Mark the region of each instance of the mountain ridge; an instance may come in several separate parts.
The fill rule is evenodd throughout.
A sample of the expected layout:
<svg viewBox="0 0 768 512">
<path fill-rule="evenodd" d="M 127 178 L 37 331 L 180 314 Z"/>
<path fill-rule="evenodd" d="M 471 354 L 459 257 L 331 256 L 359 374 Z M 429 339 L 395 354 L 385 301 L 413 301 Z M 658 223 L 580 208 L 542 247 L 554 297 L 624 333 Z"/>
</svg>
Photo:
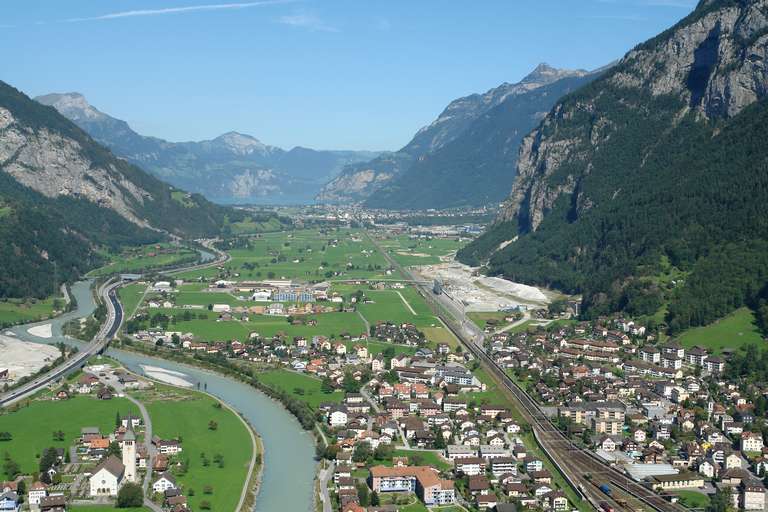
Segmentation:
<svg viewBox="0 0 768 512">
<path fill-rule="evenodd" d="M 504 83 L 485 92 L 467 95 L 450 102 L 432 123 L 419 129 L 408 144 L 396 152 L 388 153 L 368 162 L 348 166 L 333 180 L 325 186 L 316 198 L 323 202 L 365 202 L 376 193 L 407 173 L 409 169 L 426 157 L 442 149 L 456 139 L 482 116 L 512 97 L 520 96 L 568 77 L 583 77 L 589 74 L 584 70 L 563 70 L 554 68 L 543 62 L 517 83 Z M 395 200 L 387 202 L 377 202 L 368 205 L 376 207 L 398 207 Z"/>
<path fill-rule="evenodd" d="M 180 188 L 205 195 L 209 199 L 223 203 L 265 202 L 270 196 L 276 198 L 275 202 L 306 202 L 314 196 L 320 188 L 347 164 L 375 157 L 379 153 L 372 151 L 319 150 L 296 146 L 288 150 L 267 144 L 252 135 L 230 131 L 208 140 L 172 142 L 160 138 L 142 135 L 133 130 L 127 122 L 113 117 L 95 108 L 81 93 L 54 93 L 37 97 L 37 101 L 55 108 L 119 156 Z"/>
<path fill-rule="evenodd" d="M 621 310 L 637 315 L 654 315 L 668 305 L 665 320 L 673 331 L 713 321 L 739 305 L 748 304 L 763 284 L 766 253 L 760 249 L 768 238 L 767 148 L 760 136 L 768 123 L 768 4 L 766 0 L 701 2 L 695 11 L 671 28 L 628 52 L 616 65 L 593 82 L 562 98 L 521 144 L 515 182 L 497 221 L 484 235 L 458 253 L 464 263 L 487 264 L 489 273 L 528 283 L 545 285 L 583 295 L 583 306 L 588 317 Z M 661 286 L 658 278 L 671 268 L 688 277 L 682 285 Z M 726 266 L 723 251 L 744 264 Z"/>
</svg>

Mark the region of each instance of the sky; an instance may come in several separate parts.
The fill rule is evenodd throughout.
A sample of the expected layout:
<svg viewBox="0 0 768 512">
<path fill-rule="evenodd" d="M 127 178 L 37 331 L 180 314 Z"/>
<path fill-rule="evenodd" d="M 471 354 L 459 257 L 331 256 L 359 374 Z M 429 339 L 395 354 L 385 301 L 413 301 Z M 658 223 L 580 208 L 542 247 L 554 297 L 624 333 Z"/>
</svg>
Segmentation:
<svg viewBox="0 0 768 512">
<path fill-rule="evenodd" d="M 298 145 L 320 149 L 396 150 L 405 145 L 419 128 L 431 122 L 451 100 L 520 79 L 542 61 L 561 68 L 595 69 L 621 57 L 631 48 L 675 23 L 695 8 L 696 0 L 264 0 L 1 0 L 0 5 L 0 79 L 33 96 L 54 92 L 81 92 L 96 108 L 128 122 L 137 132 L 176 141 L 209 139 L 231 130 L 252 135 L 266 143 L 288 148 Z"/>
</svg>

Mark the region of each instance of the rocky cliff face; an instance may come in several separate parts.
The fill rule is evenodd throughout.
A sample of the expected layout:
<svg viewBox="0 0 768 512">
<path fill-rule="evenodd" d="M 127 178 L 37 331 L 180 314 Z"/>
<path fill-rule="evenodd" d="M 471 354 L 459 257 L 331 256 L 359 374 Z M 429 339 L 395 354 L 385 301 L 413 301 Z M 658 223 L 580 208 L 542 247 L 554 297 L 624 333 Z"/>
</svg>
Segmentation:
<svg viewBox="0 0 768 512">
<path fill-rule="evenodd" d="M 113 210 L 128 220 L 145 228 L 149 224 L 139 216 L 131 204 L 142 203 L 150 194 L 129 180 L 112 166 L 95 166 L 83 153 L 83 149 L 77 141 L 63 136 L 46 128 L 35 129 L 20 123 L 8 109 L 0 107 L 0 168 L 24 185 L 50 198 L 69 196 L 84 199 L 103 207 Z"/>
<path fill-rule="evenodd" d="M 593 160 L 607 142 L 630 129 L 624 122 L 625 112 L 615 106 L 620 104 L 642 116 L 648 102 L 637 102 L 633 99 L 639 91 L 671 109 L 668 125 L 658 126 L 658 130 L 669 130 L 686 114 L 693 111 L 705 122 L 713 123 L 736 115 L 768 94 L 768 5 L 767 1 L 702 1 L 694 12 L 671 29 L 631 51 L 588 92 L 559 103 L 539 127 L 522 141 L 516 179 L 499 221 L 516 221 L 521 231 L 536 231 L 561 196 L 572 196 L 575 217 L 594 206 L 595 198 L 579 187 L 581 180 L 593 170 Z M 653 140 L 647 140 L 646 154 L 652 150 Z"/>
<path fill-rule="evenodd" d="M 480 118 L 509 99 L 529 92 L 567 77 L 581 77 L 587 75 L 587 71 L 557 69 L 542 63 L 521 81 L 513 84 L 505 83 L 482 94 L 474 94 L 452 101 L 432 123 L 420 129 L 406 146 L 394 153 L 386 154 L 368 162 L 347 166 L 336 178 L 325 185 L 317 197 L 319 201 L 337 202 L 350 201 L 358 202 L 368 198 L 399 176 L 403 175 L 416 163 L 444 148 L 463 134 Z"/>
</svg>

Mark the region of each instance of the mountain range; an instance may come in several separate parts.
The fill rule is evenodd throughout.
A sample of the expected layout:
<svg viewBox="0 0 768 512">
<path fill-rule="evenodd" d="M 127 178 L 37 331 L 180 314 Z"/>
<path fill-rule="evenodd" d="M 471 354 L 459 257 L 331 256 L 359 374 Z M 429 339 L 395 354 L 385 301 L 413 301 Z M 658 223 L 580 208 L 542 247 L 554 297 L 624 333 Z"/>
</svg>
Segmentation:
<svg viewBox="0 0 768 512">
<path fill-rule="evenodd" d="M 418 131 L 409 143 L 397 152 L 384 154 L 368 162 L 349 165 L 320 192 L 318 200 L 326 202 L 360 202 L 369 207 L 399 209 L 441 208 L 480 205 L 501 201 L 511 188 L 519 143 L 526 134 L 536 126 L 560 97 L 594 79 L 600 72 L 557 69 L 542 63 L 518 83 L 505 83 L 484 93 L 462 97 L 450 103 L 434 122 Z"/>
<path fill-rule="evenodd" d="M 521 143 L 514 185 L 495 224 L 481 237 L 458 253 L 465 263 L 486 265 L 489 273 L 522 282 L 543 285 L 583 295 L 583 306 L 588 317 L 619 310 L 663 320 L 673 332 L 714 321 L 737 307 L 764 302 L 768 295 L 768 149 L 765 138 L 768 121 L 768 0 L 702 0 L 693 12 L 670 29 L 631 50 L 617 64 L 590 83 L 559 100 L 542 122 Z"/>
<path fill-rule="evenodd" d="M 0 82 L 0 267 L 0 297 L 44 297 L 52 294 L 56 278 L 60 282 L 75 279 L 102 261 L 101 251 L 126 245 L 152 243 L 174 236 L 189 238 L 216 236 L 228 222 L 236 222 L 243 213 L 210 203 L 200 195 L 188 193 L 166 184 L 135 166 L 115 156 L 54 109 L 36 102 L 4 82 Z"/>
<path fill-rule="evenodd" d="M 226 133 L 214 139 L 194 142 L 171 142 L 158 138 L 138 134 L 124 121 L 113 117 L 95 108 L 80 93 L 47 94 L 36 98 L 39 103 L 53 107 L 118 156 L 146 170 L 162 180 L 187 191 L 203 194 L 208 199 L 222 204 L 241 203 L 259 203 L 286 204 L 310 202 L 322 187 L 347 165 L 373 158 L 379 153 L 370 151 L 326 151 L 297 147 L 287 151 L 278 147 L 265 144 L 252 136 L 235 132 Z"/>
</svg>

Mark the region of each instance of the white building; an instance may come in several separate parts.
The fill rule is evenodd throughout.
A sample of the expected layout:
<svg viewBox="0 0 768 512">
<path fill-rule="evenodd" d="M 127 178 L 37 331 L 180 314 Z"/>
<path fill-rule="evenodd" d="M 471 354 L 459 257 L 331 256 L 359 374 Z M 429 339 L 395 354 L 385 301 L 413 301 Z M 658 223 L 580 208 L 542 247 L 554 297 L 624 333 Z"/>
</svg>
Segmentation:
<svg viewBox="0 0 768 512">
<path fill-rule="evenodd" d="M 124 480 L 125 467 L 121 461 L 113 455 L 111 455 L 96 467 L 89 480 L 90 488 L 90 494 L 92 497 L 105 496 L 116 496 Z"/>
<path fill-rule="evenodd" d="M 28 495 L 28 503 L 31 505 L 39 505 L 42 498 L 47 496 L 47 486 L 44 482 L 37 482 L 33 483 L 29 490 Z"/>
<path fill-rule="evenodd" d="M 153 492 L 158 493 L 163 493 L 167 490 L 172 489 L 176 489 L 177 487 L 175 479 L 169 472 L 164 472 L 152 485 Z"/>
</svg>

